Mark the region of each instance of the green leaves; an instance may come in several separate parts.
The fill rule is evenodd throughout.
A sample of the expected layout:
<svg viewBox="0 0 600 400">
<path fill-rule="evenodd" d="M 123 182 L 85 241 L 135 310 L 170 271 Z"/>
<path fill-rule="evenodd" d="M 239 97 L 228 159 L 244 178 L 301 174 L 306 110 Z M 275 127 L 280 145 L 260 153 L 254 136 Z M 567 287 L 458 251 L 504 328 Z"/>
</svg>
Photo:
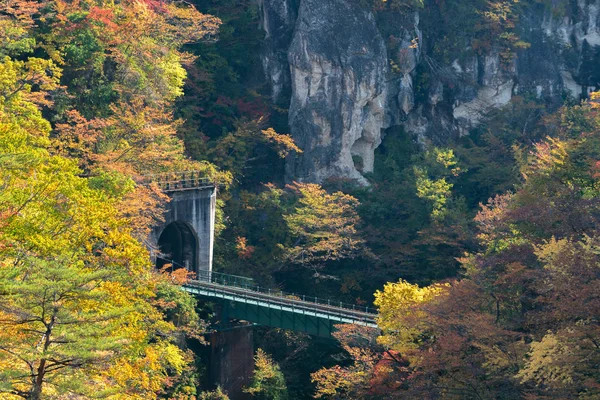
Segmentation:
<svg viewBox="0 0 600 400">
<path fill-rule="evenodd" d="M 431 214 L 432 218 L 438 220 L 443 219 L 447 211 L 445 206 L 452 195 L 453 184 L 447 181 L 448 178 L 455 177 L 459 175 L 461 171 L 452 149 L 446 149 L 434 148 L 425 153 L 423 164 L 412 167 L 416 178 L 416 192 L 418 197 L 428 200 L 431 204 L 432 208 Z"/>
<path fill-rule="evenodd" d="M 285 380 L 279 366 L 272 359 L 272 358 L 261 349 L 258 349 L 254 358 L 255 362 L 255 369 L 251 385 L 243 391 L 250 394 L 252 398 L 264 400 L 288 400 L 288 395 Z"/>
</svg>

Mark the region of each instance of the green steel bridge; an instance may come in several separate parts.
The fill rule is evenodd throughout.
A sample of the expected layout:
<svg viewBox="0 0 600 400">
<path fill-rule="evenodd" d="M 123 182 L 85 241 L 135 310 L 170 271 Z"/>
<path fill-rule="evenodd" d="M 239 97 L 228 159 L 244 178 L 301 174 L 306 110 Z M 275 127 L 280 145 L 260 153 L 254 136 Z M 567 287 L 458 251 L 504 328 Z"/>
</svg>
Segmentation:
<svg viewBox="0 0 600 400">
<path fill-rule="evenodd" d="M 248 321 L 256 324 L 302 332 L 318 336 L 328 337 L 336 330 L 335 325 L 342 324 L 355 324 L 373 328 L 377 328 L 376 321 L 377 315 L 373 308 L 342 303 L 315 297 L 300 296 L 257 286 L 252 279 L 243 277 L 213 272 L 206 272 L 199 274 L 198 279 L 189 281 L 183 288 L 186 292 L 220 303 L 222 307 L 221 320 L 235 319 Z"/>
<path fill-rule="evenodd" d="M 300 296 L 258 286 L 249 278 L 212 272 L 212 252 L 214 229 L 216 189 L 219 185 L 200 171 L 181 171 L 144 176 L 139 183 L 146 185 L 153 184 L 171 197 L 165 223 L 161 226 L 155 228 L 150 238 L 152 258 L 158 268 L 169 263 L 175 268 L 185 268 L 194 273 L 198 278 L 188 282 L 182 289 L 195 295 L 220 304 L 220 321 L 241 320 L 256 324 L 308 333 L 313 335 L 329 337 L 337 324 L 354 324 L 376 328 L 376 309 L 308 296 Z"/>
<path fill-rule="evenodd" d="M 170 264 L 172 268 L 184 268 L 193 273 L 197 278 L 186 283 L 182 289 L 215 304 L 217 319 L 214 331 L 210 332 L 211 351 L 210 372 L 212 382 L 219 385 L 229 393 L 231 398 L 243 398 L 242 388 L 247 385 L 254 369 L 253 325 L 261 325 L 295 331 L 329 338 L 339 324 L 353 324 L 376 329 L 376 309 L 308 296 L 296 295 L 258 286 L 249 278 L 212 272 L 214 229 L 216 214 L 216 199 L 219 183 L 209 178 L 201 171 L 181 171 L 141 177 L 137 184 L 152 185 L 167 194 L 171 198 L 166 206 L 165 221 L 155 226 L 146 241 L 153 262 L 159 270 Z M 234 320 L 245 321 L 250 324 L 236 324 Z"/>
</svg>

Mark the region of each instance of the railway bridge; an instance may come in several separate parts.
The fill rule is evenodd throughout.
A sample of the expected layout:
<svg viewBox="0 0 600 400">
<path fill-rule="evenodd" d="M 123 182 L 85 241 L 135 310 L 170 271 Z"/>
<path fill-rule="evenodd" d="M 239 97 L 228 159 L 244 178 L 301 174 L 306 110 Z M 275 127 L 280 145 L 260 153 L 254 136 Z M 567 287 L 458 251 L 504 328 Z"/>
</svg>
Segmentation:
<svg viewBox="0 0 600 400">
<path fill-rule="evenodd" d="M 145 183 L 154 183 L 170 197 L 165 222 L 153 229 L 149 239 L 151 257 L 157 268 L 170 264 L 175 268 L 185 268 L 194 273 L 195 278 L 183 286 L 183 290 L 219 305 L 219 325 L 210 338 L 212 350 L 210 371 L 213 382 L 222 386 L 229 394 L 232 400 L 245 398 L 242 389 L 248 382 L 253 370 L 253 325 L 262 325 L 301 332 L 323 337 L 330 337 L 337 324 L 355 324 L 376 328 L 376 311 L 372 308 L 348 304 L 332 300 L 287 293 L 270 288 L 260 287 L 250 278 L 225 274 L 212 270 L 216 200 L 218 185 L 212 182 L 196 170 L 166 174 L 146 176 Z M 249 322 L 232 329 L 230 324 L 232 320 Z"/>
</svg>

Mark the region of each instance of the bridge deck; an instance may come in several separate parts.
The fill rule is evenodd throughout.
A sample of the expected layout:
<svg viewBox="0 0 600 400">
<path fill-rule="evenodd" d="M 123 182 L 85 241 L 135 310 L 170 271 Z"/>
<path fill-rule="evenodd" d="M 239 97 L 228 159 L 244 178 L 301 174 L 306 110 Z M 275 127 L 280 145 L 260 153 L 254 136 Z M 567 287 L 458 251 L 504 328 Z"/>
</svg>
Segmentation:
<svg viewBox="0 0 600 400">
<path fill-rule="evenodd" d="M 344 304 L 340 302 L 309 297 L 309 302 L 305 296 L 300 297 L 275 291 L 254 286 L 252 279 L 248 278 L 212 272 L 211 253 L 205 252 L 209 257 L 204 269 L 200 268 L 198 279 L 188 282 L 183 289 L 197 295 L 222 300 L 223 310 L 227 312 L 229 317 L 286 329 L 292 329 L 318 335 L 331 334 L 335 329 L 334 324 L 356 324 L 376 328 L 377 314 L 367 307 Z M 182 171 L 144 176 L 139 183 L 148 185 L 153 184 L 166 193 L 178 192 L 211 188 L 216 188 L 219 184 L 206 176 L 202 171 Z M 211 222 L 210 227 L 203 231 L 209 239 L 211 247 L 214 227 Z M 157 255 L 164 261 L 170 261 L 172 266 L 177 268 L 186 267 L 166 258 L 162 255 Z M 211 216 L 203 220 L 214 220 L 214 198 L 211 194 Z M 191 218 L 192 224 L 198 234 L 202 233 L 201 228 L 207 224 L 198 223 L 199 228 L 194 224 L 195 219 Z M 178 260 L 184 257 L 180 251 Z M 190 206 L 184 203 L 183 209 Z M 156 237 L 158 243 L 161 238 Z M 198 265 L 192 269 L 198 269 Z"/>
<path fill-rule="evenodd" d="M 216 299 L 226 300 L 255 306 L 261 308 L 266 308 L 283 312 L 297 314 L 307 317 L 320 319 L 329 321 L 335 324 L 356 324 L 376 328 L 377 326 L 376 321 L 377 315 L 372 313 L 308 301 L 298 299 L 287 296 L 263 293 L 250 289 L 230 286 L 212 282 L 200 280 L 191 281 L 184 286 L 184 289 L 190 293 Z"/>
</svg>

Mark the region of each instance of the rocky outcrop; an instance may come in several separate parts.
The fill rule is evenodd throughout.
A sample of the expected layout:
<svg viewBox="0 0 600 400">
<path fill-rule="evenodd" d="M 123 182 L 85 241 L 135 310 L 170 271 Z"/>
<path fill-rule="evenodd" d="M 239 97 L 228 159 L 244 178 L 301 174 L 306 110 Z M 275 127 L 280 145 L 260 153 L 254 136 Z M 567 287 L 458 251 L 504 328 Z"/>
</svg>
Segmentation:
<svg viewBox="0 0 600 400">
<path fill-rule="evenodd" d="M 586 95 L 591 89 L 596 88 L 600 83 L 600 0 L 591 1 L 587 0 L 577 0 L 571 9 L 563 15 L 556 15 L 550 12 L 543 14 L 543 18 L 539 23 L 540 28 L 547 39 L 554 44 L 555 52 L 558 56 L 556 63 L 563 87 L 576 97 Z"/>
<path fill-rule="evenodd" d="M 468 133 L 469 129 L 477 126 L 485 114 L 494 109 L 506 105 L 512 98 L 515 86 L 513 78 L 515 71 L 514 63 L 502 67 L 499 52 L 496 50 L 485 56 L 474 56 L 461 65 L 458 60 L 453 61 L 453 70 L 460 80 L 459 90 L 452 105 L 453 110 L 452 115 L 456 127 L 461 135 Z"/>
<path fill-rule="evenodd" d="M 421 44 L 423 39 L 421 30 L 419 28 L 419 14 L 415 12 L 405 18 L 397 21 L 397 30 L 392 36 L 390 40 L 393 44 L 393 51 L 388 56 L 395 61 L 391 62 L 392 73 L 388 79 L 389 95 L 387 106 L 389 121 L 389 125 L 398 125 L 406 118 L 415 107 L 414 82 L 414 78 L 417 66 L 421 60 Z"/>
<path fill-rule="evenodd" d="M 297 17 L 297 0 L 258 0 L 259 8 L 261 12 L 261 25 L 265 33 L 264 52 L 262 56 L 263 66 L 266 76 L 271 86 L 273 103 L 277 104 L 283 98 L 282 93 L 290 88 L 290 73 L 288 61 L 288 51 L 294 32 L 294 28 Z"/>
<path fill-rule="evenodd" d="M 460 65 L 457 60 L 453 64 L 456 74 L 463 77 L 459 92 L 453 103 L 453 114 L 454 124 L 462 135 L 468 133 L 469 129 L 477 125 L 486 114 L 493 109 L 506 105 L 514 95 L 525 95 L 534 96 L 551 104 L 561 104 L 564 94 L 568 94 L 577 99 L 586 96 L 589 91 L 600 83 L 600 10 L 600 1 L 579 0 L 573 4 L 571 9 L 559 11 L 545 8 L 544 5 L 532 5 L 521 20 L 519 32 L 521 39 L 529 44 L 528 48 L 517 52 L 515 59 L 507 65 L 500 62 L 498 51 L 493 51 L 487 56 L 474 57 L 467 65 Z M 473 87 L 467 83 L 469 80 L 477 82 Z"/>
<path fill-rule="evenodd" d="M 359 171 L 367 172 L 373 170 L 374 150 L 381 142 L 381 131 L 384 126 L 386 109 L 388 60 L 385 44 L 377 29 L 373 15 L 351 1 L 343 0 L 303 0 L 300 6 L 294 36 L 288 52 L 292 84 L 292 94 L 289 112 L 289 121 L 293 137 L 304 153 L 290 157 L 287 164 L 288 174 L 298 180 L 320 182 L 330 177 L 344 177 L 366 182 Z"/>
<path fill-rule="evenodd" d="M 560 104 L 565 92 L 578 99 L 600 84 L 600 0 L 556 1 L 567 7 L 553 9 L 537 2 L 531 2 L 519 25 L 519 36 L 531 46 L 518 52 L 512 61 L 502 62 L 501 49 L 492 49 L 482 56 L 467 47 L 461 56 L 446 66 L 427 54 L 428 32 L 422 32 L 418 14 L 383 16 L 393 19 L 392 27 L 395 31 L 382 36 L 372 14 L 354 0 L 258 0 L 263 14 L 263 26 L 266 36 L 264 62 L 266 74 L 271 83 L 274 100 L 281 101 L 283 93 L 289 93 L 289 125 L 294 139 L 304 152 L 288 159 L 287 174 L 290 179 L 319 182 L 332 177 L 350 178 L 365 183 L 362 173 L 372 171 L 374 151 L 381 141 L 383 128 L 400 125 L 423 143 L 443 144 L 450 138 L 465 134 L 478 125 L 489 111 L 504 106 L 516 95 L 535 96 L 549 103 Z"/>
</svg>

